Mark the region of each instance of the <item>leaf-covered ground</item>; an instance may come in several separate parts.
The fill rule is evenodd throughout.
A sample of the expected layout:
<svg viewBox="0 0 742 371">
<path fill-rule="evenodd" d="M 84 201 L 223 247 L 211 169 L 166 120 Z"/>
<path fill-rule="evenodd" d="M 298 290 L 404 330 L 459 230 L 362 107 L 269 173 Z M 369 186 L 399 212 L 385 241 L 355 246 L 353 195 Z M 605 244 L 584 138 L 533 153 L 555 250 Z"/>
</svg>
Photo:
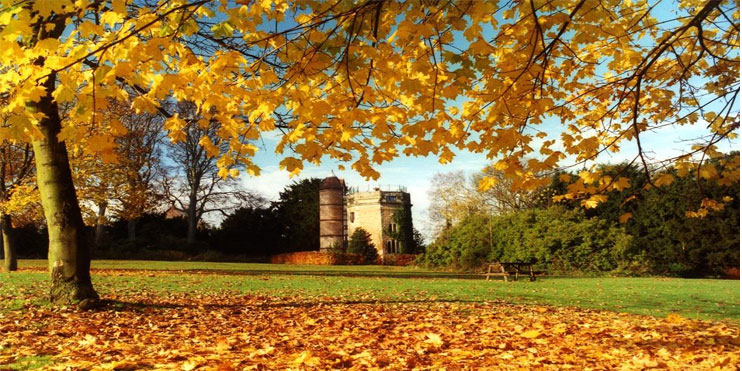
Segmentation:
<svg viewBox="0 0 742 371">
<path fill-rule="evenodd" d="M 499 300 L 468 302 L 416 294 L 381 297 L 377 295 L 329 296 L 304 295 L 296 291 L 279 295 L 231 290 L 155 290 L 145 285 L 114 284 L 138 277 L 151 281 L 167 278 L 181 279 L 184 284 L 193 279 L 223 283 L 218 275 L 188 275 L 169 272 L 97 271 L 104 302 L 90 311 L 39 304 L 32 299 L 14 309 L 0 311 L 0 368 L 91 369 L 175 369 L 183 370 L 302 369 L 477 369 L 647 369 L 655 368 L 686 369 L 740 369 L 739 324 L 732 321 L 699 321 L 672 314 L 661 318 L 616 312 L 532 304 L 514 304 Z M 38 296 L 45 286 L 45 281 L 35 281 L 34 285 L 23 288 L 21 295 Z"/>
<path fill-rule="evenodd" d="M 72 368 L 131 369 L 217 369 L 352 368 L 425 369 L 443 366 L 454 369 L 513 368 L 637 369 L 651 367 L 682 369 L 711 369 L 717 366 L 733 370 L 739 363 L 739 329 L 725 324 L 686 320 L 675 316 L 663 319 L 604 312 L 521 305 L 424 302 L 407 303 L 344 302 L 331 299 L 315 301 L 254 296 L 193 296 L 181 294 L 165 298 L 132 295 L 125 298 L 109 297 L 106 305 L 94 311 L 45 307 L 5 314 L 0 320 L 2 354 L 0 364 L 10 364 L 31 356 L 48 355 L 52 357 L 47 367 L 62 369 Z"/>
</svg>

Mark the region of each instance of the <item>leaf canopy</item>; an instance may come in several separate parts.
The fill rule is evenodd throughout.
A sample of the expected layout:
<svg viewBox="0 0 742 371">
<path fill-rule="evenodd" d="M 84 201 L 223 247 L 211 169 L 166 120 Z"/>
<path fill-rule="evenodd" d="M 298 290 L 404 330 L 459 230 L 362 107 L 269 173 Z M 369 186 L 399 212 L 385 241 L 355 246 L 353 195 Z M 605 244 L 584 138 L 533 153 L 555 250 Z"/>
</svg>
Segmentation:
<svg viewBox="0 0 742 371">
<path fill-rule="evenodd" d="M 163 114 L 172 140 L 182 139 L 185 119 L 167 111 L 167 102 L 192 101 L 204 123 L 218 122 L 220 143 L 202 143 L 210 149 L 221 148 L 219 165 L 230 169 L 237 163 L 255 176 L 261 171 L 252 158 L 257 149 L 251 142 L 268 133 L 280 132 L 275 151 L 284 157 L 280 166 L 295 175 L 307 164 L 329 159 L 352 163 L 351 167 L 367 178 L 379 177 L 378 166 L 402 155 L 435 156 L 447 164 L 461 150 L 484 153 L 517 189 L 544 186 L 553 170 L 574 163 L 584 166 L 596 181 L 572 192 L 590 208 L 600 202 L 599 172 L 593 166 L 598 155 L 636 145 L 636 162 L 644 165 L 647 185 L 662 186 L 671 180 L 651 177 L 654 170 L 669 166 L 700 172 L 705 179 L 739 180 L 739 160 L 726 162 L 723 172 L 710 173 L 700 166 L 704 159 L 722 157 L 715 144 L 726 138 L 736 138 L 739 124 L 739 3 L 726 0 L 638 1 L 557 0 L 424 2 L 380 0 L 358 1 L 142 1 L 25 1 L 3 0 L 0 12 L 0 95 L 9 101 L 1 110 L 12 126 L 0 129 L 0 137 L 32 138 L 40 134 L 35 125 L 43 114 L 27 109 L 27 103 L 51 99 L 65 107 L 64 138 L 77 143 L 91 127 L 116 136 L 116 126 L 101 118 L 111 101 L 130 102 L 134 111 Z M 667 126 L 707 125 L 707 135 L 686 147 L 682 157 L 652 158 L 640 140 L 643 133 Z M 101 138 L 86 141 L 88 151 L 107 151 L 107 142 Z M 55 91 L 47 91 L 42 82 L 55 78 Z M 627 188 L 622 179 L 610 187 Z"/>
</svg>

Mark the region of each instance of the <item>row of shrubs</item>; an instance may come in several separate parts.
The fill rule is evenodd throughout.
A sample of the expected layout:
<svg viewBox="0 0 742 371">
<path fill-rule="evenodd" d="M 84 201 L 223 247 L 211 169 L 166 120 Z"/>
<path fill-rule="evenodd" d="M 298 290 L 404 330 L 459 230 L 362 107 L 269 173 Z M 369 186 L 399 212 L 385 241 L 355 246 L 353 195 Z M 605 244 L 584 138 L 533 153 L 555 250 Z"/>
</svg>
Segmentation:
<svg viewBox="0 0 742 371">
<path fill-rule="evenodd" d="M 470 216 L 455 226 L 445 231 L 435 242 L 428 246 L 425 255 L 421 257 L 420 262 L 429 266 L 442 266 L 466 269 L 477 269 L 485 263 L 495 261 L 535 261 L 538 269 L 563 272 L 609 271 L 618 267 L 630 245 L 631 237 L 606 221 L 597 218 L 587 219 L 580 212 L 557 207 L 553 207 L 545 210 L 534 209 L 500 216 L 478 215 Z"/>
<path fill-rule="evenodd" d="M 211 245 L 220 246 L 200 241 L 189 245 L 184 238 L 175 236 L 186 229 L 185 221 L 180 219 L 166 219 L 162 216 L 154 215 L 147 215 L 140 222 L 137 238 L 131 242 L 125 238 L 125 223 L 117 222 L 108 229 L 109 236 L 119 237 L 94 248 L 92 254 L 94 259 L 160 260 L 169 261 L 206 261 L 272 263 L 331 265 L 336 264 L 379 264 L 403 266 L 412 264 L 417 256 L 413 254 L 387 254 L 383 261 L 379 259 L 369 234 L 362 229 L 358 229 L 354 237 L 352 236 L 348 245 L 329 254 L 317 251 L 305 251 L 285 253 L 267 251 L 265 255 L 229 252 L 213 249 Z M 19 238 L 19 254 L 24 258 L 45 258 L 47 254 L 48 239 L 44 228 L 36 228 L 30 225 L 16 230 L 16 234 Z M 211 240 L 208 230 L 199 230 L 200 238 L 207 241 Z M 87 233 L 92 242 L 94 228 L 88 228 Z"/>
<path fill-rule="evenodd" d="M 553 175 L 551 184 L 523 202 L 524 209 L 510 210 L 499 215 L 472 215 L 441 233 L 419 261 L 427 266 L 466 269 L 474 269 L 489 261 L 535 261 L 539 268 L 558 273 L 592 273 L 609 272 L 615 274 L 697 277 L 712 276 L 738 277 L 740 258 L 740 185 L 738 175 L 735 181 L 700 178 L 694 173 L 675 178 L 675 169 L 664 169 L 659 174 L 673 175 L 674 181 L 661 187 L 648 187 L 645 170 L 633 164 L 600 165 L 603 174 L 629 178 L 629 188 L 605 194 L 605 201 L 592 208 L 584 208 L 580 199 L 556 202 L 551 196 L 568 193 L 571 183 L 579 179 L 578 172 L 562 172 Z M 725 173 L 723 163 L 739 162 L 739 151 L 706 161 L 717 168 L 718 175 Z M 720 200 L 725 206 L 709 210 L 703 217 L 693 217 L 692 213 L 708 199 Z"/>
<path fill-rule="evenodd" d="M 359 265 L 364 263 L 364 258 L 362 255 L 354 254 L 335 254 L 316 251 L 304 251 L 302 252 L 297 252 L 274 255 L 270 257 L 270 263 L 275 264 L 295 264 L 318 265 Z"/>
<path fill-rule="evenodd" d="M 373 262 L 367 262 L 365 257 L 359 254 L 341 253 L 328 253 L 316 251 L 307 251 L 303 252 L 298 252 L 279 254 L 270 257 L 269 262 L 273 264 L 294 264 L 317 265 L 354 265 L 373 264 L 395 266 L 405 266 L 413 264 L 418 256 L 413 254 L 391 254 L 385 255 L 383 259 L 380 258 Z"/>
<path fill-rule="evenodd" d="M 728 244 L 718 239 L 715 244 L 706 244 L 700 239 L 692 243 L 676 244 L 674 249 L 668 249 L 658 245 L 645 246 L 646 236 L 637 238 L 628 233 L 625 226 L 595 217 L 587 217 L 579 210 L 556 206 L 546 209 L 533 209 L 497 216 L 473 215 L 442 233 L 435 242 L 428 246 L 425 254 L 417 262 L 430 267 L 451 267 L 467 270 L 479 270 L 485 263 L 495 261 L 526 261 L 535 262 L 535 268 L 556 273 L 581 273 L 610 272 L 623 275 L 645 275 L 652 274 L 690 276 L 722 276 L 730 278 L 738 277 L 739 254 L 738 245 Z M 666 235 L 677 234 L 677 231 L 665 230 Z"/>
</svg>

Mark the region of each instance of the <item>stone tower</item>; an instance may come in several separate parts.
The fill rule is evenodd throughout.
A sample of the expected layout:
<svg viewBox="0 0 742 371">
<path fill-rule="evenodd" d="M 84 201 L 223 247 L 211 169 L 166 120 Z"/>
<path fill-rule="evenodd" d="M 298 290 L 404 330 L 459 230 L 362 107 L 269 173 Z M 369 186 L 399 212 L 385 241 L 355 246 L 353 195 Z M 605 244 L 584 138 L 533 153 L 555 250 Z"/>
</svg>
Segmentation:
<svg viewBox="0 0 742 371">
<path fill-rule="evenodd" d="M 369 232 L 379 255 L 383 259 L 385 255 L 400 253 L 402 249 L 402 241 L 398 241 L 384 233 L 385 229 L 397 232 L 400 227 L 394 220 L 395 212 L 406 209 L 409 213 L 411 208 L 410 195 L 403 186 L 392 190 L 383 190 L 376 188 L 367 192 L 351 192 L 347 198 L 347 207 L 348 231 L 350 236 L 359 227 Z M 411 230 L 407 232 L 411 235 Z"/>
<path fill-rule="evenodd" d="M 319 213 L 320 251 L 327 252 L 335 246 L 343 247 L 345 240 L 346 231 L 345 216 L 345 186 L 343 181 L 333 176 L 324 179 L 320 186 L 319 195 Z"/>
</svg>

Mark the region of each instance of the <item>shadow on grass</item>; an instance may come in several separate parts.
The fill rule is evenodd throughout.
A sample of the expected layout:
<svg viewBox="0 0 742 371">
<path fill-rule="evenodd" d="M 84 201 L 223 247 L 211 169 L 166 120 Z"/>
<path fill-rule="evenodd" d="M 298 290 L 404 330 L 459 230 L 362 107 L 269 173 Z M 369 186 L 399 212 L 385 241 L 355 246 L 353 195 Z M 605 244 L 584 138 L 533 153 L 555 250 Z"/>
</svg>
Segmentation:
<svg viewBox="0 0 742 371">
<path fill-rule="evenodd" d="M 458 273 L 436 272 L 402 272 L 376 271 L 314 270 L 234 270 L 212 269 L 185 269 L 183 270 L 158 270 L 155 272 L 165 272 L 193 274 L 206 274 L 248 276 L 282 275 L 291 276 L 324 276 L 357 277 L 402 278 L 421 278 L 428 279 L 432 278 L 459 279 L 475 279 L 480 280 L 484 279 L 484 273 Z M 143 269 L 92 269 L 92 273 L 110 271 L 133 272 L 141 272 Z"/>
<path fill-rule="evenodd" d="M 485 272 L 473 273 L 424 271 L 420 272 L 396 272 L 380 270 L 376 271 L 371 270 L 365 271 L 333 270 L 243 270 L 221 269 L 151 269 L 141 268 L 137 269 L 125 268 L 92 268 L 91 272 L 95 274 L 120 272 L 125 273 L 138 273 L 145 272 L 175 274 L 212 275 L 239 276 L 316 276 L 339 277 L 398 278 L 439 279 L 452 279 L 485 280 Z M 569 276 L 537 275 L 537 281 L 544 277 L 553 278 L 565 278 Z M 45 272 L 45 269 L 35 268 L 22 268 L 27 272 Z M 517 281 L 529 280 L 527 275 L 521 275 Z M 492 281 L 505 281 L 500 277 L 493 277 Z M 509 281 L 516 281 L 512 276 Z"/>
<path fill-rule="evenodd" d="M 441 299 L 432 300 L 426 299 L 375 299 L 353 300 L 323 300 L 319 299 L 310 301 L 290 301 L 259 303 L 246 303 L 230 304 L 210 303 L 202 304 L 176 303 L 170 302 L 158 303 L 112 300 L 101 300 L 93 310 L 104 311 L 108 310 L 119 311 L 145 311 L 149 309 L 184 309 L 188 308 L 211 309 L 237 309 L 248 308 L 252 309 L 289 308 L 308 308 L 337 305 L 365 305 L 388 304 L 423 304 L 446 303 L 485 303 L 481 300 Z M 487 303 L 508 304 L 513 304 L 506 301 L 500 300 L 495 301 L 486 301 Z"/>
</svg>

